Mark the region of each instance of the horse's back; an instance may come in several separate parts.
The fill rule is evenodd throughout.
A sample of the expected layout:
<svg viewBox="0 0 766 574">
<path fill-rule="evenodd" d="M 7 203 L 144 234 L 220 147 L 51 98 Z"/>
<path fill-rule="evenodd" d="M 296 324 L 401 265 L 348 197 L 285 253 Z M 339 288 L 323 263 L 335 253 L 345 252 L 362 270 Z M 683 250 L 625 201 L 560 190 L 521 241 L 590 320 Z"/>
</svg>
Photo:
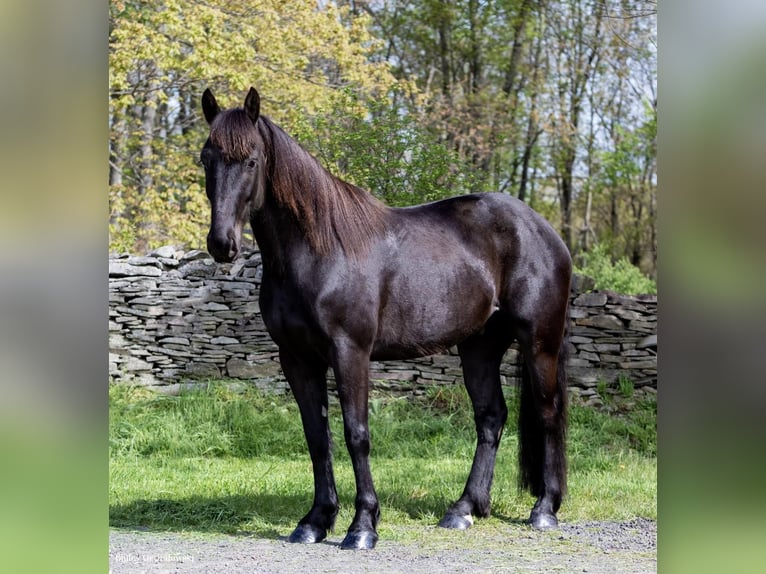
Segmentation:
<svg viewBox="0 0 766 574">
<path fill-rule="evenodd" d="M 510 316 L 519 314 L 515 307 L 526 299 L 512 300 L 522 294 L 523 273 L 530 274 L 538 284 L 555 282 L 555 277 L 545 265 L 560 265 L 560 260 L 568 261 L 566 250 L 555 232 L 544 219 L 518 200 L 502 194 L 474 194 L 391 211 L 390 227 L 380 251 L 380 294 L 375 356 L 387 358 L 425 354 L 451 346 L 481 329 L 493 313 L 504 308 Z"/>
<path fill-rule="evenodd" d="M 418 228 L 419 231 L 406 230 L 404 235 L 440 236 L 447 244 L 460 243 L 461 247 L 475 251 L 475 256 L 482 259 L 495 258 L 508 264 L 523 260 L 544 258 L 551 269 L 571 265 L 569 253 L 563 241 L 547 220 L 519 199 L 503 193 L 479 193 L 460 196 L 412 207 L 393 210 L 399 226 Z"/>
</svg>

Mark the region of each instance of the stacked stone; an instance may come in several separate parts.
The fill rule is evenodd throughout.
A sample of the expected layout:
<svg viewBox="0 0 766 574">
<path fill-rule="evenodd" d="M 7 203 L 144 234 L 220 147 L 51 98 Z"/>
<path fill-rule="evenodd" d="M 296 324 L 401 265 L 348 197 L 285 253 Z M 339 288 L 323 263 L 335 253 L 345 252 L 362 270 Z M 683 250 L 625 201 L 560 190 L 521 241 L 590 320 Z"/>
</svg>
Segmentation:
<svg viewBox="0 0 766 574">
<path fill-rule="evenodd" d="M 111 257 L 109 263 L 109 373 L 113 382 L 143 385 L 172 394 L 185 386 L 202 384 L 208 379 L 234 379 L 250 382 L 269 391 L 283 392 L 287 386 L 278 364 L 278 352 L 265 329 L 258 304 L 258 292 L 261 276 L 261 258 L 257 251 L 250 252 L 233 264 L 218 265 L 203 251 L 184 253 L 172 247 L 163 247 L 144 257 L 124 255 Z M 622 376 L 631 380 L 635 388 L 655 390 L 657 383 L 656 296 L 629 297 L 608 292 L 573 293 L 569 351 L 570 383 L 573 393 L 586 398 L 595 395 L 600 381 L 612 385 Z M 454 348 L 447 353 L 408 361 L 372 362 L 369 376 L 377 388 L 419 393 L 429 386 L 462 384 L 460 361 Z M 506 354 L 500 373 L 505 384 L 517 384 L 519 375 L 519 353 L 515 345 Z"/>
<path fill-rule="evenodd" d="M 606 384 L 612 392 L 616 392 L 620 378 L 630 382 L 630 388 L 642 393 L 655 393 L 657 385 L 657 297 L 652 295 L 628 296 L 606 291 L 581 293 L 574 297 L 570 310 L 572 322 L 568 365 L 570 385 L 576 395 L 584 398 L 598 397 L 598 384 Z"/>
<path fill-rule="evenodd" d="M 253 252 L 231 265 L 218 265 L 203 251 L 184 253 L 165 246 L 146 257 L 121 256 L 110 259 L 110 375 L 114 381 L 145 385 L 166 392 L 175 392 L 184 385 L 206 379 L 232 378 L 249 380 L 270 390 L 278 390 L 286 388 L 277 361 L 277 350 L 267 333 L 261 318 L 257 298 L 261 272 L 260 253 Z"/>
</svg>

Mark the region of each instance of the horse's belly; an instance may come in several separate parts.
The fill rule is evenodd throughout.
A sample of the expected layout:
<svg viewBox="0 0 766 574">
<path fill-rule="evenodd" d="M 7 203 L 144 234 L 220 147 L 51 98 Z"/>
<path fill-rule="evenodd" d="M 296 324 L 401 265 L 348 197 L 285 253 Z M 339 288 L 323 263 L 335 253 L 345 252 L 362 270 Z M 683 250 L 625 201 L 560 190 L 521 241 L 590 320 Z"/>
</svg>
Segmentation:
<svg viewBox="0 0 766 574">
<path fill-rule="evenodd" d="M 449 290 L 429 289 L 420 290 L 417 296 L 412 293 L 402 293 L 400 297 L 383 308 L 379 317 L 378 334 L 373 350 L 373 359 L 379 360 L 417 357 L 441 352 L 455 345 L 481 329 L 497 307 L 493 289 L 487 285 L 469 284 Z"/>
<path fill-rule="evenodd" d="M 386 255 L 380 277 L 377 335 L 373 353 L 374 357 L 398 358 L 422 356 L 446 350 L 482 329 L 489 318 L 498 308 L 498 282 L 501 275 L 491 242 L 467 241 L 454 221 L 406 221 L 400 233 L 386 245 L 391 250 Z"/>
</svg>

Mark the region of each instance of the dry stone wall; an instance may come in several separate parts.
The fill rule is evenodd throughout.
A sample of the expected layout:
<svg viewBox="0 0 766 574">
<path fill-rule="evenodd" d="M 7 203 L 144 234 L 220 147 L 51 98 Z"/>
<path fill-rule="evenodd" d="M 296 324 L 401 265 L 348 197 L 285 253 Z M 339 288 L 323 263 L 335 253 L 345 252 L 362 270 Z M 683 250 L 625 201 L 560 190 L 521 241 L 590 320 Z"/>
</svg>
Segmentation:
<svg viewBox="0 0 766 574">
<path fill-rule="evenodd" d="M 147 256 L 112 256 L 109 262 L 109 374 L 112 382 L 144 385 L 168 393 L 176 392 L 185 385 L 196 385 L 208 379 L 239 379 L 274 392 L 283 392 L 287 387 L 278 363 L 278 353 L 263 324 L 258 303 L 258 292 L 261 276 L 261 258 L 257 251 L 250 252 L 233 264 L 217 264 L 203 251 L 180 252 L 169 246 L 158 249 Z M 613 293 L 587 291 L 588 278 L 577 277 L 572 295 L 569 358 L 570 390 L 572 394 L 597 399 L 596 387 L 601 383 L 614 386 L 621 380 L 630 380 L 638 392 L 657 392 L 657 296 L 626 296 Z M 374 362 L 371 366 L 371 379 L 374 387 L 396 391 L 421 393 L 428 386 L 462 383 L 460 360 L 453 348 L 449 353 L 408 361 Z M 517 384 L 519 352 L 512 346 L 501 368 L 505 384 Z"/>
</svg>

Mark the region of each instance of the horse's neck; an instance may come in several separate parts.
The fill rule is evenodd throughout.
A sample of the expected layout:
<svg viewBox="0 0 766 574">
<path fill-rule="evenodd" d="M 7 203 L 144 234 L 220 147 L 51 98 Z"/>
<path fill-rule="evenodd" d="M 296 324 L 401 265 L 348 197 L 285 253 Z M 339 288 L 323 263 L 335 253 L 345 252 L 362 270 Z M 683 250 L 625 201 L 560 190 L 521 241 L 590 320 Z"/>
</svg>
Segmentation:
<svg viewBox="0 0 766 574">
<path fill-rule="evenodd" d="M 364 252 L 384 226 L 384 208 L 362 190 L 343 182 L 333 175 L 289 136 L 272 123 L 264 123 L 264 139 L 271 152 L 267 154 L 270 173 L 266 180 L 265 202 L 257 215 L 259 230 L 254 230 L 259 241 L 268 245 L 267 249 L 274 259 L 280 259 L 282 267 L 292 265 L 288 258 L 305 255 L 305 248 L 311 253 L 326 255 L 337 250 L 352 255 Z"/>
<path fill-rule="evenodd" d="M 277 205 L 275 200 L 268 191 L 267 196 L 261 209 L 251 217 L 252 230 L 260 251 L 264 268 L 274 277 L 283 276 L 293 257 L 296 249 L 308 248 L 308 244 L 288 210 Z"/>
</svg>

